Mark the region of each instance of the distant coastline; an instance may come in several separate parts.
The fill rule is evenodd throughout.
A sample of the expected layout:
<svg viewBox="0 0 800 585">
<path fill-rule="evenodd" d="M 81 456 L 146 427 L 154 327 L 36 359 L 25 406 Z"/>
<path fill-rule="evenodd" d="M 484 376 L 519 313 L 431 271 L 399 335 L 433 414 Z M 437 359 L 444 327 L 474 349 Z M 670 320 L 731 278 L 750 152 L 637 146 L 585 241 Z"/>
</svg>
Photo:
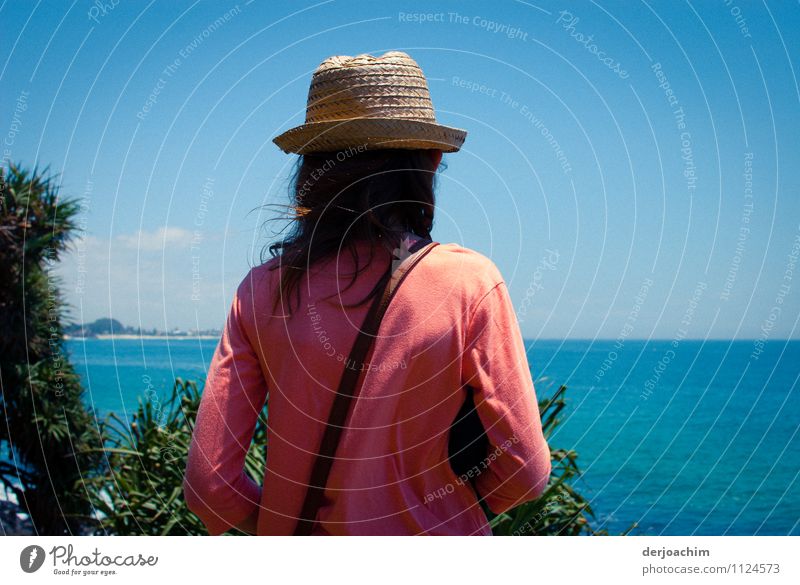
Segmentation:
<svg viewBox="0 0 800 585">
<path fill-rule="evenodd" d="M 64 339 L 78 340 L 83 339 L 167 339 L 171 340 L 184 339 L 220 339 L 222 332 L 216 329 L 195 329 L 183 330 L 176 328 L 169 331 L 164 331 L 153 328 L 149 329 L 126 326 L 114 319 L 102 318 L 90 323 L 73 323 L 64 327 Z"/>
<path fill-rule="evenodd" d="M 144 340 L 165 339 L 173 341 L 176 340 L 194 340 L 219 339 L 221 335 L 204 334 L 200 335 L 188 334 L 145 334 L 141 335 L 135 334 L 100 334 L 89 336 L 77 336 L 66 334 L 62 337 L 66 340 L 80 341 L 89 339 L 110 340 L 114 339 L 119 340 Z"/>
</svg>

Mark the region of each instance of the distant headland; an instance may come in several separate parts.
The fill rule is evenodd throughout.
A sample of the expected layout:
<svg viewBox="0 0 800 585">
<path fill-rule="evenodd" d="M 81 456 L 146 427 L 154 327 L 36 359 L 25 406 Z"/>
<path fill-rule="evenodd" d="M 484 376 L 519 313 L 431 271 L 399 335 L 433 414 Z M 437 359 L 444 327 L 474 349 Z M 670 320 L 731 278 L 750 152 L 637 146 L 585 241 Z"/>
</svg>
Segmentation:
<svg viewBox="0 0 800 585">
<path fill-rule="evenodd" d="M 168 331 L 126 326 L 116 319 L 100 318 L 91 323 L 75 323 L 64 326 L 64 339 L 84 338 L 107 339 L 159 339 L 168 338 L 217 339 L 221 337 L 221 331 L 216 329 L 196 329 L 182 330 L 178 328 Z"/>
</svg>

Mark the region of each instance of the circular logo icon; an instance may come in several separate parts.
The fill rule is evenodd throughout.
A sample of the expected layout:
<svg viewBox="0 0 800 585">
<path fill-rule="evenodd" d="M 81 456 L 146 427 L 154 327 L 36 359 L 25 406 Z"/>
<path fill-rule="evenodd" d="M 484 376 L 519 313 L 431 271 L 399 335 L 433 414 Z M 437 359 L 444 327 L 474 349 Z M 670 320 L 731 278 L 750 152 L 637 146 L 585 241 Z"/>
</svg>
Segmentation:
<svg viewBox="0 0 800 585">
<path fill-rule="evenodd" d="M 32 573 L 38 570 L 43 564 L 45 560 L 45 552 L 43 548 L 37 545 L 30 545 L 23 549 L 20 555 L 20 565 L 23 571 L 27 573 Z"/>
</svg>

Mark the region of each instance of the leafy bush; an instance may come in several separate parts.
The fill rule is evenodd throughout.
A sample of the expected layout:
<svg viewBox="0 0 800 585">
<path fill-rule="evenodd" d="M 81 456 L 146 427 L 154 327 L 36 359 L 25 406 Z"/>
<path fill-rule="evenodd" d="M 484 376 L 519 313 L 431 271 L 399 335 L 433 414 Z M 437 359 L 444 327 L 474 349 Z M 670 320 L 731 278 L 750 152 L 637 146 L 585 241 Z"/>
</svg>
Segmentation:
<svg viewBox="0 0 800 585">
<path fill-rule="evenodd" d="M 73 219 L 78 210 L 76 202 L 59 198 L 57 185 L 47 172 L 28 171 L 13 164 L 7 169 L 0 168 L 0 333 L 0 416 L 4 417 L 0 430 L 0 446 L 10 447 L 10 459 L 0 461 L 0 484 L 15 495 L 22 511 L 30 516 L 36 533 L 48 535 L 74 534 L 83 532 L 82 520 L 91 509 L 83 479 L 92 475 L 102 462 L 102 454 L 92 449 L 101 446 L 99 427 L 93 412 L 84 405 L 79 378 L 68 361 L 63 346 L 61 317 L 63 303 L 59 291 L 60 282 L 49 271 L 66 247 L 75 228 Z"/>
<path fill-rule="evenodd" d="M 167 535 L 205 534 L 204 527 L 197 517 L 188 510 L 182 497 L 182 477 L 200 397 L 196 383 L 177 379 L 170 397 L 162 404 L 140 399 L 138 409 L 130 425 L 113 414 L 103 429 L 110 468 L 93 482 L 96 505 L 102 513 L 97 528 L 99 534 L 134 534 Z M 495 535 L 559 535 L 608 534 L 591 528 L 595 513 L 571 483 L 580 473 L 575 450 L 551 449 L 553 468 L 550 482 L 541 498 L 490 519 Z M 264 473 L 266 446 L 266 407 L 258 421 L 253 444 L 246 458 L 246 469 L 252 478 L 260 480 Z M 566 386 L 561 386 L 551 397 L 540 401 L 539 405 L 545 436 L 549 438 L 561 420 L 557 417 L 565 407 Z"/>
<path fill-rule="evenodd" d="M 186 506 L 183 496 L 182 480 L 194 423 L 200 402 L 200 393 L 195 382 L 177 378 L 169 398 L 163 402 L 149 398 L 140 398 L 137 410 L 129 424 L 114 413 L 110 415 L 103 425 L 104 448 L 109 464 L 104 473 L 94 478 L 91 483 L 93 500 L 98 511 L 95 534 L 138 535 L 196 535 L 206 533 L 203 524 Z M 252 448 L 246 458 L 246 467 L 253 478 L 263 477 L 265 462 L 258 449 Z M 253 444 L 266 444 L 266 419 L 263 415 L 258 421 Z"/>
</svg>

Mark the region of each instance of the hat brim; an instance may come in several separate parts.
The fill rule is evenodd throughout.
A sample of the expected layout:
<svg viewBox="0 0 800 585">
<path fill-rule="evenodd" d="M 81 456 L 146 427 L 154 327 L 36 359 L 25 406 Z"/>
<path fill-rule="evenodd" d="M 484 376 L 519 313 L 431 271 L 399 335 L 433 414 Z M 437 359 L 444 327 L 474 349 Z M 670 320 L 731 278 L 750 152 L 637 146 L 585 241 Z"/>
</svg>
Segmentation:
<svg viewBox="0 0 800 585">
<path fill-rule="evenodd" d="M 465 130 L 449 127 L 433 122 L 392 118 L 354 118 L 304 124 L 289 130 L 274 138 L 273 142 L 286 153 L 305 154 L 320 152 L 333 152 L 350 148 L 381 149 L 439 149 L 445 152 L 455 152 L 460 149 L 467 135 Z"/>
</svg>

